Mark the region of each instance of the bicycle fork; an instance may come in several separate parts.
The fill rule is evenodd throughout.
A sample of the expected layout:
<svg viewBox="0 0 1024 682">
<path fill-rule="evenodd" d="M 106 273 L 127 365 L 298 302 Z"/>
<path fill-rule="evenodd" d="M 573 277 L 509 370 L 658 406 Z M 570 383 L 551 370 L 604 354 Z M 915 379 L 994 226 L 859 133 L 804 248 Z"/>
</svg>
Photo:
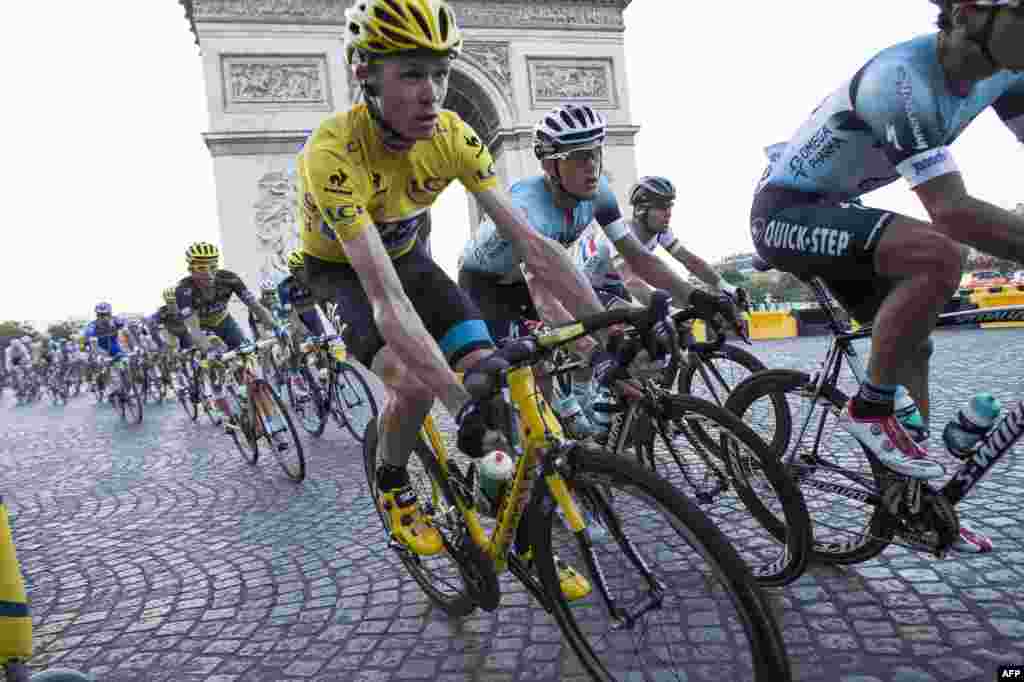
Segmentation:
<svg viewBox="0 0 1024 682">
<path fill-rule="evenodd" d="M 583 557 L 589 572 L 594 579 L 611 616 L 617 621 L 614 629 L 632 629 L 642 616 L 648 612 L 660 608 L 664 599 L 664 587 L 656 578 L 632 541 L 626 537 L 617 518 L 611 511 L 607 501 L 598 489 L 594 488 L 585 491 L 594 503 L 596 515 L 604 520 L 608 530 L 634 566 L 641 572 L 649 587 L 648 592 L 630 605 L 620 606 L 611 594 L 606 577 L 594 550 L 594 545 L 586 529 L 586 524 L 560 472 L 566 465 L 564 455 L 550 455 L 546 460 L 544 475 L 550 492 L 556 503 L 560 507 L 582 550 Z M 573 443 L 569 449 L 579 448 L 579 444 Z M 582 452 L 577 452 L 575 456 L 581 456 Z"/>
</svg>

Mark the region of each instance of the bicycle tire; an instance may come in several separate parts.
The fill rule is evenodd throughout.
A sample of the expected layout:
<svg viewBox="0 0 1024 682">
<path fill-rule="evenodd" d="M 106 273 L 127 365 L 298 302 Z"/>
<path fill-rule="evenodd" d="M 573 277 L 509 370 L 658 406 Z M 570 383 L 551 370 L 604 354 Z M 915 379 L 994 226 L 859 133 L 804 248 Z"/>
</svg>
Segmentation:
<svg viewBox="0 0 1024 682">
<path fill-rule="evenodd" d="M 339 425 L 344 427 L 358 443 L 362 443 L 368 424 L 379 416 L 379 410 L 373 393 L 368 383 L 357 369 L 348 362 L 339 362 L 330 385 L 330 411 Z M 365 419 L 353 417 L 363 406 L 368 407 L 369 414 Z"/>
<path fill-rule="evenodd" d="M 784 586 L 798 579 L 806 569 L 812 541 L 811 521 L 805 501 L 797 484 L 785 471 L 781 463 L 759 436 L 731 412 L 708 401 L 686 395 L 668 394 L 660 398 L 658 409 L 660 413 L 653 438 L 663 440 L 676 466 L 667 471 L 662 467 L 657 473 L 681 490 L 687 489 L 674 473 L 677 467 L 686 483 L 696 488 L 692 474 L 708 467 L 695 463 L 694 472 L 688 471 L 689 465 L 683 459 L 700 461 L 702 453 L 713 467 L 716 463 L 712 458 L 724 463 L 730 485 L 716 492 L 710 501 L 717 503 L 704 511 L 722 525 L 743 525 L 743 519 L 730 518 L 741 512 L 726 493 L 733 491 L 741 504 L 769 535 L 768 541 L 749 529 L 733 541 L 761 585 L 768 587 Z M 681 459 L 668 437 L 672 427 L 689 441 L 696 451 Z M 778 554 L 773 553 L 771 542 L 778 543 Z M 768 485 L 756 485 L 759 479 Z"/>
<path fill-rule="evenodd" d="M 166 397 L 166 385 L 162 373 L 158 374 L 155 366 L 148 368 L 146 376 L 150 386 L 150 391 L 155 403 L 162 404 Z"/>
<path fill-rule="evenodd" d="M 121 381 L 121 386 L 119 399 L 122 416 L 122 419 L 130 423 L 141 424 L 143 417 L 143 406 L 141 398 L 138 393 L 136 385 L 130 379 L 130 374 L 127 372 L 122 372 Z"/>
<path fill-rule="evenodd" d="M 188 418 L 193 422 L 197 421 L 198 417 L 198 406 L 196 402 L 192 400 L 191 396 L 193 392 L 193 382 L 183 371 L 179 376 L 181 388 L 176 390 L 178 401 Z"/>
<path fill-rule="evenodd" d="M 252 422 L 252 411 L 246 400 L 242 401 L 234 386 L 227 386 L 226 389 L 229 395 L 229 400 L 234 405 L 239 406 L 238 412 L 233 419 L 235 428 L 230 429 L 230 434 L 239 452 L 245 462 L 253 466 L 257 463 L 259 456 L 259 445 L 255 428 Z"/>
<path fill-rule="evenodd" d="M 289 412 L 282 399 L 268 382 L 258 379 L 252 383 L 250 390 L 254 392 L 261 390 L 266 391 L 285 425 L 285 429 L 291 436 L 295 466 L 290 466 L 286 460 L 283 452 L 274 441 L 273 435 L 266 432 L 261 422 L 257 435 L 261 433 L 267 440 L 269 450 L 273 453 L 281 468 L 290 479 L 298 483 L 304 480 L 306 473 L 306 464 L 302 444 Z M 257 402 L 255 409 L 255 414 L 260 417 L 260 409 Z M 255 396 L 251 395 L 249 400 L 255 400 Z"/>
<path fill-rule="evenodd" d="M 695 396 L 723 406 L 731 390 L 750 375 L 767 368 L 756 356 L 741 348 L 728 344 L 724 344 L 718 348 L 691 351 L 690 355 L 696 355 L 701 363 L 712 366 L 710 371 L 719 382 L 716 387 L 708 386 L 706 376 L 700 372 L 701 365 L 693 361 L 684 363 L 679 372 L 677 386 L 680 393 Z M 740 379 L 730 384 L 725 372 L 719 370 L 716 363 L 723 361 L 737 366 L 745 372 Z M 717 393 L 724 389 L 725 396 Z M 704 385 L 704 391 L 699 387 Z"/>
<path fill-rule="evenodd" d="M 327 415 L 324 406 L 323 391 L 319 384 L 307 367 L 303 366 L 298 370 L 307 387 L 307 395 L 304 400 L 295 387 L 295 376 L 291 375 L 286 383 L 289 406 L 306 432 L 315 437 L 320 437 L 324 432 L 327 421 Z M 311 415 L 307 414 L 310 410 L 315 413 Z"/>
<path fill-rule="evenodd" d="M 465 571 L 448 550 L 432 557 L 421 557 L 407 550 L 400 549 L 395 552 L 410 575 L 433 603 L 450 617 L 461 618 L 472 614 L 478 607 L 465 584 Z M 422 440 L 422 435 L 410 456 L 409 464 L 415 469 L 410 472 L 410 482 L 421 496 L 424 491 L 423 481 L 413 479 L 418 464 L 428 481 L 432 498 L 431 503 L 436 505 L 442 502 L 450 508 L 455 509 L 454 494 L 430 446 Z M 378 490 L 376 477 L 377 461 L 377 417 L 373 416 L 367 426 L 363 443 L 364 470 L 372 502 L 389 541 L 392 535 L 388 516 L 381 509 L 378 502 Z M 455 581 L 454 576 L 449 582 L 450 589 L 446 590 L 436 584 L 431 576 L 435 566 L 445 560 L 446 556 L 457 568 L 448 572 L 458 576 L 459 587 L 451 586 Z M 447 548 L 459 539 L 451 537 L 444 526 L 438 524 Z M 453 533 L 465 529 L 452 529 Z"/>
<path fill-rule="evenodd" d="M 721 608 L 733 607 L 739 627 L 726 631 L 726 637 L 743 631 L 746 651 L 729 660 L 715 662 L 712 671 L 705 662 L 694 661 L 717 679 L 752 679 L 756 682 L 785 682 L 793 679 L 780 629 L 759 585 L 725 535 L 684 495 L 672 485 L 634 462 L 592 449 L 576 448 L 569 454 L 566 481 L 574 490 L 599 489 L 614 490 L 612 500 L 599 510 L 612 540 L 595 545 L 567 532 L 555 512 L 556 505 L 545 485 L 529 507 L 530 537 L 540 579 L 551 600 L 555 619 L 585 669 L 598 681 L 620 679 L 609 669 L 632 665 L 626 658 L 645 642 L 650 642 L 652 657 L 667 653 L 674 665 L 693 648 L 681 623 L 693 616 L 689 605 L 709 602 Z M 556 549 L 571 551 L 575 545 L 585 557 L 585 546 L 601 552 L 614 545 L 624 550 L 633 568 L 652 566 L 651 557 L 665 562 L 654 577 L 663 590 L 655 608 L 636 612 L 643 637 L 636 637 L 627 620 L 613 617 L 609 637 L 597 633 L 597 619 L 610 613 L 600 591 L 594 584 L 586 600 L 568 601 L 561 591 L 555 565 Z M 576 571 L 603 574 L 610 589 L 617 580 L 631 605 L 639 604 L 638 585 L 651 584 L 644 575 L 625 579 L 607 561 L 593 561 L 596 571 L 585 560 L 575 565 Z M 655 533 L 652 513 L 639 514 L 634 521 L 626 517 L 631 494 L 667 520 L 665 532 Z M 639 663 L 639 669 L 623 673 L 626 678 L 649 679 L 654 671 L 665 672 L 665 677 L 675 679 L 664 661 Z M 689 568 L 688 556 L 671 556 L 673 534 L 709 565 L 705 570 Z M 664 591 L 670 582 L 678 582 L 685 599 L 678 605 L 670 601 L 666 607 Z M 677 646 L 655 634 L 661 610 L 666 611 L 664 637 L 675 635 L 681 640 Z M 732 616 L 723 621 L 717 609 L 708 612 L 716 618 L 704 622 L 732 622 Z M 567 540 L 557 548 L 553 544 L 556 535 Z M 596 648 L 587 639 L 592 633 L 600 642 Z M 719 579 L 717 587 L 706 587 L 710 579 Z M 743 671 L 725 669 L 731 666 L 745 666 Z M 639 556 L 645 546 L 653 550 Z M 625 537 L 627 527 L 631 529 L 630 538 Z M 585 621 L 577 621 L 577 612 Z M 631 534 L 634 527 L 640 535 Z"/>
<path fill-rule="evenodd" d="M 860 530 L 850 529 L 838 534 L 846 540 L 834 541 L 824 528 L 839 529 L 831 519 L 833 508 L 846 527 L 857 509 L 850 504 L 838 509 L 827 499 L 827 491 L 808 485 L 808 479 L 818 471 L 810 455 L 805 454 L 798 465 L 795 458 L 792 465 L 800 468 L 788 470 L 787 475 L 796 479 L 806 497 L 815 492 L 807 504 L 811 517 L 813 539 L 810 558 L 825 563 L 842 565 L 861 563 L 877 556 L 891 543 L 894 533 L 886 512 L 878 506 L 867 503 L 870 511 Z M 810 385 L 811 377 L 803 372 L 787 370 L 771 370 L 751 377 L 735 389 L 727 403 L 727 408 L 746 422 L 767 442 L 774 458 L 781 459 L 788 455 L 793 436 L 794 421 L 788 397 L 805 404 L 811 397 L 806 388 Z M 883 489 L 887 477 L 893 476 L 875 458 L 865 456 L 862 446 L 837 425 L 840 432 L 827 440 L 845 439 L 852 463 L 867 460 L 856 468 L 866 479 L 869 475 L 876 490 Z M 824 385 L 818 400 L 827 403 L 828 415 L 837 416 L 849 399 L 834 386 Z M 764 425 L 751 408 L 766 396 L 771 400 L 774 421 Z M 812 433 L 804 436 L 817 438 L 824 429 L 819 416 L 811 427 Z M 837 481 L 844 486 L 850 483 L 846 476 Z M 778 410 L 779 399 L 785 403 L 786 409 Z"/>
</svg>

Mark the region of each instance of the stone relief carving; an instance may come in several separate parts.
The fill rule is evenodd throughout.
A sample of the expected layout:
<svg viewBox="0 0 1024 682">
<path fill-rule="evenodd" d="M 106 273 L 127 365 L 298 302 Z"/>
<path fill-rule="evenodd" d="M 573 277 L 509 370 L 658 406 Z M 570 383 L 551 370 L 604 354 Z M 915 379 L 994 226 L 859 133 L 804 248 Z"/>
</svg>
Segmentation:
<svg viewBox="0 0 1024 682">
<path fill-rule="evenodd" d="M 322 55 L 314 57 L 272 57 L 260 58 L 233 56 L 222 56 L 222 63 L 227 105 L 270 104 L 276 103 L 310 105 L 320 108 L 329 106 L 328 87 L 326 81 L 326 60 Z"/>
<path fill-rule="evenodd" d="M 297 189 L 293 170 L 266 172 L 258 181 L 259 198 L 253 205 L 255 209 L 254 222 L 258 247 L 263 256 L 263 261 L 260 267 L 260 278 L 278 281 L 288 276 L 287 258 L 289 253 L 299 246 L 300 240 L 295 215 Z"/>
<path fill-rule="evenodd" d="M 333 20 L 341 23 L 344 17 L 344 12 L 349 3 L 338 0 L 193 0 L 195 20 L 204 20 L 252 18 L 279 19 L 277 18 L 316 20 L 326 21 Z"/>
<path fill-rule="evenodd" d="M 596 29 L 624 29 L 622 10 L 627 2 L 607 3 L 586 3 L 578 4 L 569 2 L 543 3 L 532 0 L 453 0 L 452 5 L 461 27 L 573 28 Z M 342 0 L 193 0 L 192 18 L 196 21 L 232 20 L 334 23 L 342 23 L 345 10 L 349 3 Z"/>
<path fill-rule="evenodd" d="M 615 106 L 611 60 L 567 59 L 528 59 L 528 68 L 531 86 L 531 95 L 535 106 L 561 102 L 568 99 L 583 100 L 593 104 Z"/>
<path fill-rule="evenodd" d="M 622 10 L 614 6 L 582 6 L 571 4 L 544 3 L 532 1 L 509 3 L 479 0 L 471 1 L 456 0 L 452 4 L 460 26 L 469 27 L 568 28 L 624 28 Z"/>
<path fill-rule="evenodd" d="M 505 42 L 496 43 L 473 41 L 466 41 L 463 48 L 462 57 L 476 63 L 487 73 L 492 76 L 506 95 L 510 95 L 512 91 L 512 79 L 509 52 L 509 44 Z"/>
</svg>

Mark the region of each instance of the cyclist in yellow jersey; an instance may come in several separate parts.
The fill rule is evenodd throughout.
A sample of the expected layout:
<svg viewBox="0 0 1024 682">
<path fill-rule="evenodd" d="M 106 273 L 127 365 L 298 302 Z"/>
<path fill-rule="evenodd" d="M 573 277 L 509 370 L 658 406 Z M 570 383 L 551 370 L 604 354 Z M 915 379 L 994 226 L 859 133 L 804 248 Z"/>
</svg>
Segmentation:
<svg viewBox="0 0 1024 682">
<path fill-rule="evenodd" d="M 599 301 L 558 244 L 533 230 L 499 186 L 487 144 L 454 112 L 442 110 L 451 64 L 463 42 L 450 7 L 442 0 L 360 0 L 346 12 L 346 55 L 367 102 L 329 118 L 312 134 L 298 158 L 299 206 L 306 279 L 316 298 L 337 303 L 348 325 L 345 338 L 351 354 L 376 372 L 390 389 L 378 426 L 378 446 L 385 464 L 377 471 L 381 505 L 390 514 L 396 535 L 414 552 L 427 555 L 443 551 L 440 535 L 421 516 L 405 467 L 420 426 L 436 396 L 459 423 L 459 448 L 471 456 L 482 456 L 488 424 L 452 371 L 468 369 L 492 351 L 493 343 L 475 305 L 431 258 L 422 238 L 429 229 L 429 208 L 449 182 L 458 179 L 522 254 L 538 279 L 567 292 L 567 306 L 578 317 L 602 311 Z"/>
</svg>

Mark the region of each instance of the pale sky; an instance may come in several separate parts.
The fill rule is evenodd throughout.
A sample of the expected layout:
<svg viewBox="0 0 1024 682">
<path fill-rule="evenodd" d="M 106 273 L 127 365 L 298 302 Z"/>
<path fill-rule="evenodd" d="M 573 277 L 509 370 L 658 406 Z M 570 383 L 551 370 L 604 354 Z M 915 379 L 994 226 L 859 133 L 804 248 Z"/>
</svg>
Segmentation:
<svg viewBox="0 0 1024 682">
<path fill-rule="evenodd" d="M 180 5 L 174 0 L 114 0 L 102 3 L 7 3 L 4 18 L 5 99 L 3 113 L 8 163 L 3 185 L 10 208 L 3 230 L 0 319 L 50 320 L 90 316 L 97 300 L 109 300 L 119 312 L 152 312 L 160 303 L 160 290 L 184 274 L 183 247 L 198 238 L 220 243 L 212 160 L 200 136 L 209 126 L 200 56 Z M 639 174 L 667 175 L 681 191 L 672 225 L 688 247 L 709 262 L 751 248 L 748 225 L 751 192 L 765 165 L 763 147 L 787 139 L 819 102 L 881 48 L 933 30 L 934 6 L 926 0 L 864 0 L 855 4 L 820 0 L 789 0 L 772 3 L 677 3 L 664 0 L 635 0 L 626 12 L 626 67 L 633 122 L 641 126 L 636 149 Z M 1007 209 L 1024 199 L 1021 147 L 990 111 L 982 114 L 952 148 L 970 191 Z M 433 254 L 451 272 L 469 230 L 463 190 L 455 182 L 434 209 Z M 901 180 L 867 197 L 867 204 L 924 218 L 924 210 Z"/>
</svg>

